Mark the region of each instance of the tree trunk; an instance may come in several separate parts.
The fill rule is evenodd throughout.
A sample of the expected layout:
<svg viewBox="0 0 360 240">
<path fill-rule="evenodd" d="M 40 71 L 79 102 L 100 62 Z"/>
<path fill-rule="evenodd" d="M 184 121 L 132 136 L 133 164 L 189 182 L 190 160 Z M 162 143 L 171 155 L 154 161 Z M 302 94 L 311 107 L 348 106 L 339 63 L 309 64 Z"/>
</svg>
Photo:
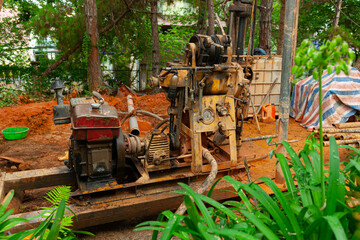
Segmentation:
<svg viewBox="0 0 360 240">
<path fill-rule="evenodd" d="M 97 46 L 99 37 L 97 22 L 97 11 L 96 0 L 85 0 L 85 19 L 86 31 L 91 43 L 90 50 L 90 54 L 88 58 L 88 78 L 89 88 L 91 91 L 95 91 L 99 90 L 99 86 L 103 84 L 103 81 L 101 69 L 99 57 L 99 51 Z"/>
<path fill-rule="evenodd" d="M 354 67 L 360 71 L 360 56 L 355 63 L 354 66 Z"/>
<path fill-rule="evenodd" d="M 208 27 L 209 25 L 208 31 L 208 35 L 213 35 L 215 34 L 214 25 L 215 27 L 214 14 L 214 0 L 207 0 L 208 6 Z"/>
<path fill-rule="evenodd" d="M 335 13 L 332 26 L 335 28 L 338 27 L 340 15 L 342 3 L 342 0 L 337 0 L 336 9 L 335 8 Z"/>
<path fill-rule="evenodd" d="M 271 53 L 271 34 L 272 22 L 273 0 L 261 0 L 261 6 L 264 8 L 261 8 L 260 15 L 260 22 L 259 43 L 259 47 L 265 50 L 265 51 L 269 56 Z"/>
<path fill-rule="evenodd" d="M 206 34 L 206 4 L 205 0 L 201 0 L 199 1 L 198 14 L 197 32 L 199 34 Z"/>
<path fill-rule="evenodd" d="M 1 11 L 4 0 L 0 0 L 0 11 Z"/>
<path fill-rule="evenodd" d="M 284 36 L 285 18 L 285 8 L 286 0 L 281 0 L 281 5 L 280 20 L 278 36 L 277 47 L 277 53 L 278 55 L 282 55 L 283 51 L 283 42 Z"/>
<path fill-rule="evenodd" d="M 157 76 L 159 74 L 160 70 L 160 56 L 159 39 L 158 26 L 157 9 L 157 5 L 158 1 L 156 0 L 151 0 L 151 18 L 152 38 L 152 74 L 153 76 Z"/>
</svg>

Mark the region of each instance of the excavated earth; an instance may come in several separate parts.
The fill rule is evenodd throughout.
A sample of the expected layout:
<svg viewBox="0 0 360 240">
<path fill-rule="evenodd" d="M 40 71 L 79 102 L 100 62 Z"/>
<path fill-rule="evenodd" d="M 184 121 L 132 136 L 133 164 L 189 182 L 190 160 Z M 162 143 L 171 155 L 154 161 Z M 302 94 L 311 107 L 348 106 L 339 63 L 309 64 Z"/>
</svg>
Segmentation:
<svg viewBox="0 0 360 240">
<path fill-rule="evenodd" d="M 53 101 L 37 103 L 21 104 L 16 106 L 0 108 L 0 130 L 10 127 L 19 126 L 25 126 L 30 128 L 28 136 L 24 139 L 13 141 L 7 141 L 1 135 L 0 140 L 0 156 L 16 158 L 25 162 L 30 169 L 35 169 L 55 167 L 64 165 L 62 160 L 66 155 L 68 149 L 71 132 L 70 125 L 54 125 L 52 121 L 52 109 L 56 102 L 53 98 Z M 97 235 L 96 239 L 150 239 L 152 234 L 149 231 L 137 232 L 132 231 L 135 225 L 147 219 L 139 218 L 98 226 L 87 229 Z M 169 103 L 164 94 L 161 93 L 152 95 L 134 96 L 134 100 L 135 108 L 149 111 L 166 118 Z M 20 212 L 35 210 L 47 204 L 43 197 L 47 190 L 35 191 L 27 191 L 24 201 L 20 207 Z M 276 134 L 275 123 L 260 123 L 261 133 L 257 131 L 256 122 L 247 121 L 244 123 L 243 138 L 258 136 Z M 305 140 L 309 133 L 296 122 L 290 118 L 289 129 L 289 140 L 299 140 L 290 145 L 298 152 L 303 148 Z M 251 173 L 255 179 L 265 172 L 274 175 L 274 168 L 264 168 L 266 160 L 273 166 L 275 166 L 276 159 L 267 159 L 250 164 L 251 168 Z M 106 101 L 120 112 L 127 112 L 127 101 L 125 96 L 121 97 L 104 96 Z M 157 123 L 153 118 L 142 116 L 138 117 L 140 129 L 144 135 L 148 131 Z M 255 142 L 243 151 L 250 152 L 260 150 L 268 153 L 275 146 L 267 146 L 265 140 Z M 4 165 L 0 165 L 1 171 L 9 172 L 18 171 L 16 168 Z M 346 150 L 341 150 L 341 159 L 345 159 L 347 153 Z M 130 129 L 127 122 L 123 127 L 124 133 Z M 328 159 L 328 148 L 325 148 L 325 158 Z M 95 239 L 91 237 L 84 237 L 81 239 Z M 120 118 L 124 116 L 120 114 Z"/>
</svg>

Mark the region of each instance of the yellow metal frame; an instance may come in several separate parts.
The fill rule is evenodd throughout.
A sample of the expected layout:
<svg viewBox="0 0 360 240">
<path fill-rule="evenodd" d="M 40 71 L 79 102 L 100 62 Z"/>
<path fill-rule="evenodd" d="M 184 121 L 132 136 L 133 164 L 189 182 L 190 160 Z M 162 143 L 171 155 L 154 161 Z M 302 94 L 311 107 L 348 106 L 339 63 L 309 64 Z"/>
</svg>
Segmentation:
<svg viewBox="0 0 360 240">
<path fill-rule="evenodd" d="M 201 115 L 198 104 L 194 105 L 190 111 L 190 129 L 188 130 L 192 137 L 191 141 L 192 151 L 192 162 L 191 169 L 194 174 L 198 174 L 206 171 L 203 167 L 202 149 L 202 145 L 201 134 L 207 132 L 213 132 L 217 131 L 219 127 L 217 123 L 222 122 L 224 127 L 223 129 L 227 134 L 229 138 L 230 150 L 230 169 L 236 168 L 237 162 L 236 130 L 236 126 L 235 107 L 234 99 L 230 98 L 225 95 L 212 95 L 210 96 L 204 96 L 202 100 L 202 107 L 203 111 L 206 109 L 211 109 L 214 114 L 214 121 L 209 124 L 204 123 L 203 121 L 199 119 Z M 216 104 L 227 104 L 229 112 L 227 116 L 221 116 L 217 113 L 216 108 Z"/>
</svg>

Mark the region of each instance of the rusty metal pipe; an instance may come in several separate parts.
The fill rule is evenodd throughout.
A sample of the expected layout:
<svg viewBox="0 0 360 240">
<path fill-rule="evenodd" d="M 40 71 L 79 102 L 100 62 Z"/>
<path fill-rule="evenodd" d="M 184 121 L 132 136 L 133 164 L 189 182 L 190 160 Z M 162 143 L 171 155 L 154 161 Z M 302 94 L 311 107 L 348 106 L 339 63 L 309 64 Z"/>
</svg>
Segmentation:
<svg viewBox="0 0 360 240">
<path fill-rule="evenodd" d="M 331 124 L 335 127 L 340 129 L 349 128 L 360 128 L 360 122 L 349 122 L 345 123 L 341 123 Z"/>
<path fill-rule="evenodd" d="M 323 128 L 323 133 L 360 133 L 360 129 L 358 128 L 343 129 L 329 128 Z M 313 132 L 317 133 L 320 131 L 318 130 L 313 130 Z"/>
<path fill-rule="evenodd" d="M 208 176 L 204 181 L 199 187 L 196 191 L 197 193 L 202 194 L 214 183 L 218 170 L 218 165 L 215 159 L 211 154 L 209 150 L 205 148 L 202 148 L 202 154 L 205 159 L 211 164 L 211 170 Z M 175 213 L 178 214 L 182 215 L 185 213 L 186 209 L 184 202 L 183 202 L 179 207 Z"/>
<path fill-rule="evenodd" d="M 360 143 L 360 139 L 350 139 L 346 140 L 336 140 L 336 142 L 338 145 L 349 144 L 358 144 Z M 328 141 L 324 141 L 323 144 L 325 146 L 329 146 L 329 142 Z"/>
<path fill-rule="evenodd" d="M 135 115 L 131 115 L 129 118 L 130 130 L 131 134 L 137 136 L 140 134 L 140 133 L 137 120 Z M 129 94 L 127 97 L 128 109 L 128 111 L 130 114 L 133 110 L 134 112 L 134 105 L 131 94 L 130 96 Z"/>
<path fill-rule="evenodd" d="M 335 139 L 339 139 L 341 140 L 345 139 L 344 134 L 345 136 L 348 134 L 336 133 L 327 133 L 323 135 L 324 140 L 329 140 L 332 135 Z M 349 137 L 351 136 L 347 137 L 347 138 L 351 138 Z"/>
<path fill-rule="evenodd" d="M 277 143 L 271 143 L 267 145 L 269 146 L 278 145 L 282 145 L 282 142 L 275 142 Z M 284 142 L 291 143 L 298 142 L 298 140 L 288 140 Z"/>
<path fill-rule="evenodd" d="M 276 134 L 274 135 L 268 135 L 256 137 L 253 137 L 241 139 L 241 142 L 247 142 L 251 141 L 264 140 L 270 138 L 276 138 L 279 136 Z"/>
</svg>

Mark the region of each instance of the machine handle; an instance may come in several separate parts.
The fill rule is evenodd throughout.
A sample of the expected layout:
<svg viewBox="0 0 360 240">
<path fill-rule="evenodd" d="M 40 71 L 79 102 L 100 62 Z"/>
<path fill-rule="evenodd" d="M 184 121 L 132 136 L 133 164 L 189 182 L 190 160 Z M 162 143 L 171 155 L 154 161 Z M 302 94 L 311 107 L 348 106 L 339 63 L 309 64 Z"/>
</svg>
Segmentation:
<svg viewBox="0 0 360 240">
<path fill-rule="evenodd" d="M 93 96 L 97 99 L 98 99 L 99 102 L 97 103 L 92 103 L 91 106 L 93 109 L 98 109 L 100 108 L 103 103 L 104 105 L 104 100 L 100 93 L 99 93 L 95 91 L 93 91 Z"/>
<path fill-rule="evenodd" d="M 103 98 L 100 93 L 99 93 L 96 91 L 91 92 L 93 93 L 93 96 L 99 100 L 103 100 Z"/>
</svg>

